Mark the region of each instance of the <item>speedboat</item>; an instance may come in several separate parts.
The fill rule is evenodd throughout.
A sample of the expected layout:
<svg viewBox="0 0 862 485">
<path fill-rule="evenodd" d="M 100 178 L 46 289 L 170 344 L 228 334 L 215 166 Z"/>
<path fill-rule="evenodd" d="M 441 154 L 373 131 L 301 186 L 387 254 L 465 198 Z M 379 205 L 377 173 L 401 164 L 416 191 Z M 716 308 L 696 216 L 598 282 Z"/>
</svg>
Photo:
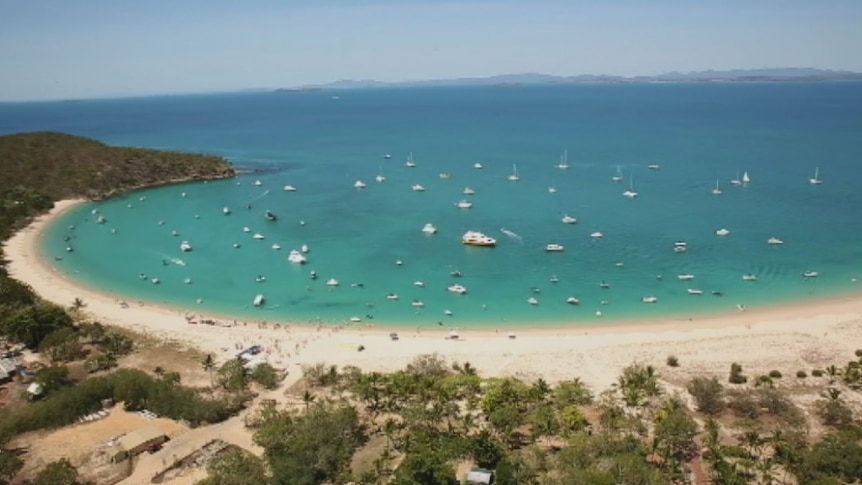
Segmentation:
<svg viewBox="0 0 862 485">
<path fill-rule="evenodd" d="M 334 287 L 339 285 L 339 283 L 337 279 L 332 278 L 328 280 L 327 279 L 326 285 Z"/>
<path fill-rule="evenodd" d="M 462 275 L 463 274 L 459 271 L 457 270 L 450 272 L 450 276 L 455 277 L 461 277 Z"/>
<path fill-rule="evenodd" d="M 609 289 L 610 287 L 610 286 L 607 282 L 603 281 L 602 281 L 599 286 L 603 289 Z"/>
<path fill-rule="evenodd" d="M 191 251 L 192 247 L 188 241 L 182 241 L 179 247 L 181 251 L 186 252 Z"/>
<path fill-rule="evenodd" d="M 679 274 L 678 277 L 678 279 L 682 281 L 686 281 L 694 279 L 694 275 L 690 274 Z"/>
<path fill-rule="evenodd" d="M 597 239 L 603 238 L 603 233 L 601 232 L 594 232 L 590 234 L 591 239 L 592 238 Z"/>
<path fill-rule="evenodd" d="M 462 237 L 462 244 L 468 245 L 479 246 L 492 247 L 496 245 L 496 239 L 483 234 L 483 233 L 476 231 L 467 231 Z"/>
<path fill-rule="evenodd" d="M 253 300 L 253 306 L 258 307 L 262 306 L 264 302 L 264 295 L 262 294 L 257 294 Z"/>
<path fill-rule="evenodd" d="M 645 303 L 655 303 L 658 301 L 657 297 L 651 296 L 644 296 L 646 297 L 642 297 L 642 302 Z"/>
<path fill-rule="evenodd" d="M 463 209 L 467 209 L 471 208 L 473 204 L 470 202 L 466 200 L 462 200 L 457 203 L 456 204 L 457 207 Z"/>
<path fill-rule="evenodd" d="M 814 271 L 808 271 L 804 273 L 803 272 L 803 277 L 807 279 L 808 278 L 814 278 L 818 276 L 818 272 Z"/>
<path fill-rule="evenodd" d="M 295 187 L 291 185 L 285 185 L 283 188 L 284 191 L 292 192 L 297 190 L 296 187 Z"/>
<path fill-rule="evenodd" d="M 730 232 L 729 230 L 725 228 L 721 228 L 721 229 L 715 231 L 716 235 L 721 236 L 726 236 L 730 234 Z"/>
<path fill-rule="evenodd" d="M 775 237 L 772 237 L 767 240 L 767 244 L 774 245 L 779 245 L 783 244 L 783 240 L 779 239 Z"/>
<path fill-rule="evenodd" d="M 151 281 L 154 284 L 159 284 L 160 282 L 159 278 L 152 278 Z"/>
<path fill-rule="evenodd" d="M 528 304 L 533 305 L 538 305 L 538 301 L 535 297 L 531 297 L 527 299 Z"/>
<path fill-rule="evenodd" d="M 688 290 L 687 288 L 687 293 L 691 295 L 700 295 L 704 292 L 703 291 L 699 289 L 689 288 Z"/>
<path fill-rule="evenodd" d="M 228 215 L 232 212 L 231 211 L 229 207 L 225 206 L 222 210 L 223 214 Z"/>
<path fill-rule="evenodd" d="M 255 233 L 253 236 L 253 239 L 258 240 L 263 240 L 264 238 L 264 236 L 263 235 L 259 233 Z"/>
<path fill-rule="evenodd" d="M 467 289 L 463 286 L 458 284 L 454 284 L 447 287 L 448 291 L 459 294 L 463 294 L 467 293 Z"/>
<path fill-rule="evenodd" d="M 388 293 L 386 297 L 389 300 L 398 300 L 399 298 L 399 296 L 397 294 L 393 293 Z"/>
<path fill-rule="evenodd" d="M 683 241 L 678 241 L 674 243 L 674 252 L 680 253 L 688 251 L 687 250 L 687 243 Z"/>
<path fill-rule="evenodd" d="M 353 186 L 358 189 L 361 189 L 366 187 L 366 185 L 363 181 L 359 180 L 358 180 L 356 181 L 355 181 Z"/>
<path fill-rule="evenodd" d="M 280 250 L 281 248 L 281 246 L 279 244 L 275 243 L 271 246 L 273 250 Z"/>
<path fill-rule="evenodd" d="M 419 280 L 413 282 L 414 286 L 420 287 L 424 287 L 425 285 L 423 281 L 417 281 Z"/>
<path fill-rule="evenodd" d="M 656 171 L 660 170 L 660 166 L 657 164 L 651 164 L 647 166 L 648 169 Z"/>
<path fill-rule="evenodd" d="M 416 184 L 412 186 L 412 190 L 418 192 L 425 191 L 425 189 L 422 185 L 418 184 Z"/>
<path fill-rule="evenodd" d="M 303 264 L 307 262 L 307 258 L 300 252 L 295 250 L 291 250 L 287 258 L 288 262 L 299 264 Z"/>
<path fill-rule="evenodd" d="M 553 243 L 546 245 L 545 251 L 549 252 L 557 252 L 562 251 L 564 250 L 564 246 L 554 243 Z"/>
<path fill-rule="evenodd" d="M 437 229 L 434 225 L 430 223 L 426 223 L 422 228 L 422 232 L 428 234 L 436 234 L 437 230 Z"/>
<path fill-rule="evenodd" d="M 568 215 L 569 214 L 565 214 L 562 219 L 562 222 L 566 224 L 575 224 L 577 221 L 577 219 Z"/>
<path fill-rule="evenodd" d="M 469 187 L 465 187 L 463 191 L 463 194 L 466 195 L 473 195 L 475 194 L 475 190 Z"/>
<path fill-rule="evenodd" d="M 578 305 L 580 302 L 578 298 L 571 296 L 566 299 L 566 303 L 570 304 L 571 305 Z"/>
<path fill-rule="evenodd" d="M 268 220 L 272 221 L 276 221 L 277 220 L 277 216 L 269 210 L 266 210 L 265 213 L 265 218 Z"/>
<path fill-rule="evenodd" d="M 745 281 L 755 281 L 757 280 L 757 276 L 753 274 L 746 274 L 742 276 L 742 280 Z"/>
</svg>

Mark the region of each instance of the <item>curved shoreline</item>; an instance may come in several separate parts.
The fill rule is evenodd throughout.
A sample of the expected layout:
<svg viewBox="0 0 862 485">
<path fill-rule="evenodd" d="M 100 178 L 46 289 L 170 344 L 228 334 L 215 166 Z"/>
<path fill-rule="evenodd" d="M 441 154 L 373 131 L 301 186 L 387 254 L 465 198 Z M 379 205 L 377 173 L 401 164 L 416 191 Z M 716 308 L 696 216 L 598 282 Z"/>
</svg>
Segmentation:
<svg viewBox="0 0 862 485">
<path fill-rule="evenodd" d="M 308 364 L 321 361 L 333 364 L 351 364 L 383 370 L 402 367 L 415 355 L 436 352 L 455 360 L 467 360 L 492 375 L 502 375 L 533 370 L 547 379 L 570 378 L 580 362 L 593 374 L 581 377 L 597 386 L 610 385 L 618 369 L 634 360 L 663 360 L 669 354 L 677 355 L 681 361 L 696 360 L 706 369 L 714 367 L 716 361 L 778 361 L 798 358 L 792 350 L 805 340 L 809 351 L 821 357 L 840 354 L 838 347 L 849 351 L 862 345 L 857 330 L 862 312 L 862 297 L 856 295 L 750 310 L 730 315 L 706 315 L 683 318 L 615 322 L 597 319 L 596 324 L 535 328 L 459 329 L 459 342 L 447 341 L 448 328 L 387 327 L 314 325 L 292 322 L 273 324 L 250 320 L 245 323 L 214 315 L 199 315 L 199 318 L 224 322 L 220 325 L 187 324 L 186 315 L 195 312 L 143 302 L 121 307 L 119 298 L 87 288 L 54 270 L 39 252 L 39 239 L 50 222 L 85 201 L 81 199 L 58 201 L 50 212 L 39 217 L 4 243 L 12 276 L 31 285 L 42 298 L 67 307 L 74 298 L 82 298 L 88 306 L 83 310 L 97 320 L 187 345 L 226 359 L 235 354 L 238 348 L 256 343 L 264 345 L 274 364 L 283 366 Z M 402 333 L 400 342 L 390 342 L 387 334 L 396 330 Z M 510 332 L 516 333 L 517 339 L 506 338 Z M 356 352 L 358 345 L 363 345 L 366 351 Z M 716 350 L 704 352 L 703 345 Z"/>
</svg>

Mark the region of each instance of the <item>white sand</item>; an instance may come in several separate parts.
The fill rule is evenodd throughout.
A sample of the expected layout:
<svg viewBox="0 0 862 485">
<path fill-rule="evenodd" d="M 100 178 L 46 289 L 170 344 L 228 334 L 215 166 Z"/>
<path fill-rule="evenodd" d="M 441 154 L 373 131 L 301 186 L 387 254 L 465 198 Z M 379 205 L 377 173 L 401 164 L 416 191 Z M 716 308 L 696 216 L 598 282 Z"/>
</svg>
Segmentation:
<svg viewBox="0 0 862 485">
<path fill-rule="evenodd" d="M 38 253 L 37 243 L 45 223 L 82 201 L 60 201 L 52 211 L 18 233 L 5 244 L 11 275 L 31 285 L 45 299 L 68 307 L 75 298 L 82 298 L 87 304 L 85 311 L 95 320 L 187 344 L 226 360 L 237 353 L 236 348 L 258 344 L 264 347 L 271 363 L 298 372 L 299 365 L 321 362 L 342 365 L 355 365 L 368 370 L 393 370 L 402 367 L 417 355 L 436 352 L 451 360 L 468 361 L 484 375 L 540 376 L 550 381 L 579 377 L 598 391 L 611 385 L 622 368 L 633 362 L 653 364 L 670 378 L 700 373 L 727 374 L 731 362 L 740 362 L 749 375 L 778 368 L 786 375 L 852 359 L 854 350 L 862 347 L 862 295 L 762 310 L 752 309 L 732 315 L 644 322 L 637 325 L 615 325 L 596 319 L 604 327 L 518 330 L 515 340 L 507 337 L 509 331 L 460 331 L 460 341 L 447 340 L 448 329 L 399 330 L 400 341 L 389 341 L 389 329 L 312 327 L 292 324 L 263 327 L 256 322 L 230 327 L 186 324 L 184 312 L 148 304 L 131 303 L 124 309 L 117 298 L 82 287 L 54 270 Z M 665 358 L 672 354 L 678 357 L 682 366 L 676 370 L 665 367 Z M 361 344 L 366 350 L 356 351 Z"/>
</svg>

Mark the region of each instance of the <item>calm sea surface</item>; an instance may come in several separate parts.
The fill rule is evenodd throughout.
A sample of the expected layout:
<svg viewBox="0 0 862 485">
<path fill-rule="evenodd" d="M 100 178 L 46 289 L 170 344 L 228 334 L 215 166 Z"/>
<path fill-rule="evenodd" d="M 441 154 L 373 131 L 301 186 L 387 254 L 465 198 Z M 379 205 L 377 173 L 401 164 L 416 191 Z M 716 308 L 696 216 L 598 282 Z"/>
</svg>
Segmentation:
<svg viewBox="0 0 862 485">
<path fill-rule="evenodd" d="M 49 228 L 42 247 L 46 259 L 78 281 L 131 300 L 144 300 L 229 315 L 270 320 L 341 322 L 353 317 L 384 325 L 482 327 L 594 323 L 604 320 L 626 320 L 736 311 L 738 303 L 751 307 L 858 292 L 862 273 L 862 83 L 601 85 L 504 88 L 484 87 L 227 94 L 71 102 L 0 104 L 0 133 L 52 130 L 92 137 L 110 144 L 213 153 L 228 157 L 239 168 L 263 171 L 231 180 L 156 188 L 80 207 Z M 479 230 L 499 240 L 496 248 L 466 247 L 459 241 L 466 230 Z M 305 244 L 309 249 L 306 265 L 289 264 L 287 254 Z M 747 171 L 752 182 L 734 187 L 730 181 Z M 468 288 L 465 296 L 446 291 L 455 282 Z M 566 246 L 563 252 L 546 253 L 549 242 Z M 420 232 L 426 222 L 438 227 L 437 235 Z M 686 241 L 688 252 L 674 253 L 676 241 Z M 569 169 L 555 167 L 566 149 Z M 266 297 L 263 307 L 251 306 L 258 293 Z M 464 198 L 474 203 L 468 210 L 454 206 Z M 630 186 L 639 194 L 635 199 L 621 195 Z M 565 214 L 578 218 L 575 225 L 560 222 Z M 808 183 L 818 167 L 821 185 Z M 276 222 L 264 218 L 266 209 L 279 216 Z M 194 249 L 182 253 L 180 242 L 188 241 Z M 742 281 L 744 274 L 756 274 L 757 282 Z M 417 167 L 404 166 L 411 151 Z M 766 244 L 771 236 L 783 240 L 783 245 Z M 570 296 L 580 299 L 579 306 L 565 303 Z M 648 295 L 658 299 L 653 305 L 641 302 Z M 507 180 L 516 167 L 520 181 Z M 624 181 L 613 182 L 618 166 Z M 718 179 L 721 195 L 711 194 Z M 468 185 L 476 195 L 462 195 Z M 368 187 L 353 188 L 358 179 Z M 340 286 L 325 285 L 333 277 Z"/>
</svg>

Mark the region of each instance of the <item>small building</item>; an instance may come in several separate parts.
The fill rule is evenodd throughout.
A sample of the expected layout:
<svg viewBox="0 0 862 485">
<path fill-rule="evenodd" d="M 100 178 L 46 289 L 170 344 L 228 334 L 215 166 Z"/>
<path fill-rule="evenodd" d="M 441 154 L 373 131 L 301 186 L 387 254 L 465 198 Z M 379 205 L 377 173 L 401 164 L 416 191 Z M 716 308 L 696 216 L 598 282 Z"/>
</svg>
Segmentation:
<svg viewBox="0 0 862 485">
<path fill-rule="evenodd" d="M 149 426 L 128 433 L 120 439 L 119 446 L 126 452 L 128 456 L 134 456 L 150 449 L 155 448 L 167 441 L 167 437 L 157 426 Z"/>
<path fill-rule="evenodd" d="M 128 455 L 127 451 L 123 448 L 121 444 L 117 443 L 106 448 L 105 453 L 107 457 L 111 463 L 117 463 L 125 459 Z"/>
<path fill-rule="evenodd" d="M 474 468 L 467 473 L 465 477 L 465 484 L 479 484 L 492 485 L 494 481 L 493 471 L 488 470 L 479 468 Z"/>
</svg>

